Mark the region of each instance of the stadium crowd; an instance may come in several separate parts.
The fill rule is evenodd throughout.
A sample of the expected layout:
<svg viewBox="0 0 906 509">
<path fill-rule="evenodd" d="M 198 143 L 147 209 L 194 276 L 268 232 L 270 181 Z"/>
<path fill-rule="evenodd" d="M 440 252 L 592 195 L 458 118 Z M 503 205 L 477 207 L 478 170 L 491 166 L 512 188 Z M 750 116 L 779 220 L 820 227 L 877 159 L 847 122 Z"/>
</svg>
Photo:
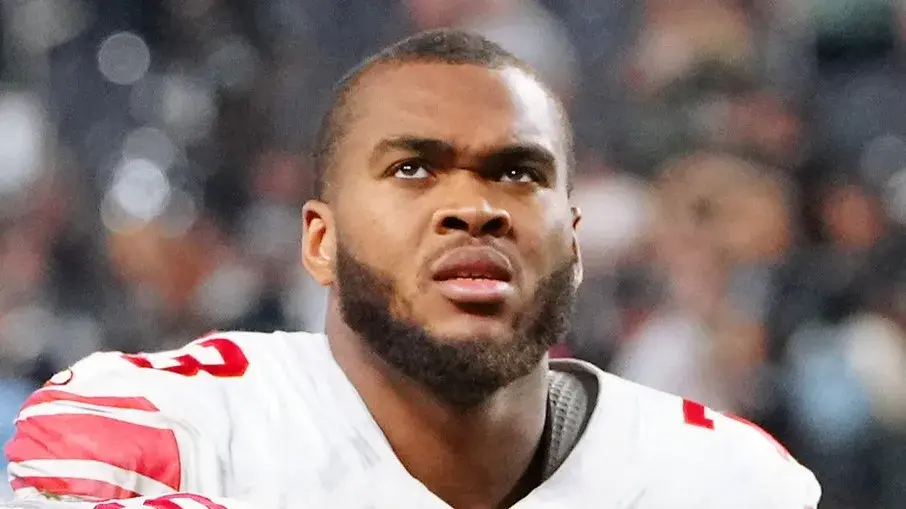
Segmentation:
<svg viewBox="0 0 906 509">
<path fill-rule="evenodd" d="M 299 269 L 299 207 L 312 192 L 307 150 L 332 84 L 344 69 L 387 42 L 421 29 L 454 25 L 479 31 L 533 64 L 569 107 L 576 131 L 578 178 L 573 196 L 584 212 L 581 232 L 586 273 L 573 332 L 554 352 L 592 361 L 614 373 L 747 417 L 777 435 L 817 475 L 825 490 L 821 509 L 895 509 L 906 500 L 906 96 L 906 5 L 894 0 L 647 0 L 636 2 L 589 0 L 258 0 L 153 0 L 110 2 L 98 0 L 24 0 L 0 5 L 0 438 L 10 437 L 13 416 L 29 391 L 66 366 L 97 349 L 139 351 L 176 347 L 212 329 L 321 330 L 324 293 Z"/>
</svg>

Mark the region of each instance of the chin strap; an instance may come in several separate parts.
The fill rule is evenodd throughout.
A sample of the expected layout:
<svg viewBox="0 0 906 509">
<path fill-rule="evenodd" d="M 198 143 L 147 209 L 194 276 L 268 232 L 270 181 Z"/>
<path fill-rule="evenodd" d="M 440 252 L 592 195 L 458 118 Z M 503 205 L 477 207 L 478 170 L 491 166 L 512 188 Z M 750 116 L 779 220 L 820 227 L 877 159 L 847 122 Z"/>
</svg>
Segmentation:
<svg viewBox="0 0 906 509">
<path fill-rule="evenodd" d="M 544 458 L 543 473 L 543 480 L 549 479 L 561 465 L 573 449 L 584 431 L 597 399 L 598 385 L 597 377 L 577 363 L 557 362 L 555 368 L 549 371 L 548 417 L 546 426 L 547 444 L 547 453 Z"/>
</svg>

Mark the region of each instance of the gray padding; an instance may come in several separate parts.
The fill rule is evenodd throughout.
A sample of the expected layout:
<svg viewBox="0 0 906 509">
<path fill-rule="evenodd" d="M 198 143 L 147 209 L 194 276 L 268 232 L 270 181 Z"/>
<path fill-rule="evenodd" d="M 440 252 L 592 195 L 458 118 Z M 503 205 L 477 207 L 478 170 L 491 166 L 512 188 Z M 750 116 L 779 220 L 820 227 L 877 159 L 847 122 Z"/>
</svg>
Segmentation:
<svg viewBox="0 0 906 509">
<path fill-rule="evenodd" d="M 572 450 L 584 431 L 597 399 L 597 377 L 576 364 L 559 364 L 558 369 L 551 369 L 548 376 L 549 384 L 548 404 L 550 433 L 549 447 L 545 459 L 543 478 L 548 479 L 560 466 Z"/>
</svg>

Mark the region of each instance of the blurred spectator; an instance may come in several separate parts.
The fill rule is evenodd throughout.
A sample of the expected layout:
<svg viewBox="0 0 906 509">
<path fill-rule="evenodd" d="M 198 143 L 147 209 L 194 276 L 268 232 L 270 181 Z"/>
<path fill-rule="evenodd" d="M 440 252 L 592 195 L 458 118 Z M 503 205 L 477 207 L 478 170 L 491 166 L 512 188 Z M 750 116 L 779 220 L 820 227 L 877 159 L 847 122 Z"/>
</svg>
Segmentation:
<svg viewBox="0 0 906 509">
<path fill-rule="evenodd" d="M 548 85 L 563 99 L 567 101 L 575 94 L 577 75 L 575 51 L 563 24 L 533 0 L 405 0 L 415 25 L 420 29 L 455 27 L 478 32 L 524 60 L 537 70 Z"/>
<path fill-rule="evenodd" d="M 664 91 L 667 87 L 706 66 L 715 66 L 745 73 L 750 71 L 757 56 L 754 33 L 747 15 L 740 2 L 728 2 L 717 0 L 697 0 L 682 2 L 674 2 L 667 0 L 645 0 L 643 26 L 635 45 L 630 77 L 636 93 L 651 97 Z"/>
<path fill-rule="evenodd" d="M 658 181 L 658 214 L 652 239 L 655 260 L 663 269 L 668 289 L 665 301 L 624 344 L 615 361 L 614 371 L 629 378 L 655 387 L 675 390 L 720 409 L 749 414 L 757 403 L 756 378 L 765 350 L 763 327 L 771 287 L 771 268 L 781 260 L 790 242 L 789 211 L 782 184 L 775 175 L 750 162 L 722 153 L 693 153 L 668 164 Z"/>
</svg>

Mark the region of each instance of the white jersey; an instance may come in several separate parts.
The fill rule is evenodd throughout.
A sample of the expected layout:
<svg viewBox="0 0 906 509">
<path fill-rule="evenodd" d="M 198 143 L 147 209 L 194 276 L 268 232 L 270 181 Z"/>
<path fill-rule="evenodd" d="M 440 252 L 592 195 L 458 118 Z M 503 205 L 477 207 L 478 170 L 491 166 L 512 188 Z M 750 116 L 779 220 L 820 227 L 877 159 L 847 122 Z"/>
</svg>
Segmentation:
<svg viewBox="0 0 906 509">
<path fill-rule="evenodd" d="M 110 352 L 91 355 L 56 377 L 26 402 L 17 420 L 17 433 L 6 449 L 12 487 L 19 499 L 52 495 L 85 500 L 125 499 L 188 492 L 229 499 L 261 509 L 351 508 L 449 508 L 404 469 L 358 394 L 332 356 L 325 336 L 303 333 L 242 333 L 214 333 L 176 351 L 133 356 Z M 814 476 L 760 429 L 692 402 L 628 382 L 579 361 L 551 360 L 551 369 L 591 371 L 598 380 L 595 405 L 581 439 L 556 472 L 514 507 L 518 509 L 561 507 L 597 509 L 815 509 L 821 492 Z"/>
<path fill-rule="evenodd" d="M 94 501 L 90 502 L 72 499 L 67 501 L 32 497 L 18 499 L 8 503 L 0 504 L 0 508 L 7 509 L 146 509 L 150 508 L 159 509 L 263 509 L 259 506 L 247 504 L 239 501 L 213 497 L 207 497 L 190 493 L 173 493 L 156 497 L 140 497 L 100 502 Z"/>
</svg>

